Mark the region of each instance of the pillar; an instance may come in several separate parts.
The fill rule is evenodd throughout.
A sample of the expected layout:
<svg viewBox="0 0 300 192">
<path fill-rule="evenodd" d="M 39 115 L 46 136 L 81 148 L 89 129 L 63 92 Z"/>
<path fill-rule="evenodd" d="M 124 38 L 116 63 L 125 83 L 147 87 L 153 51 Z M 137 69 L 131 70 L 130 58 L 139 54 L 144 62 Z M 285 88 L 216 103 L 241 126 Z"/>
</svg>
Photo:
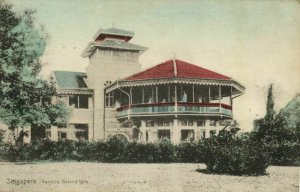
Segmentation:
<svg viewBox="0 0 300 192">
<path fill-rule="evenodd" d="M 172 134 L 173 132 L 171 140 L 173 143 L 179 143 L 180 141 L 180 135 L 181 137 L 180 129 L 178 125 L 178 119 L 174 119 L 173 123 L 173 127 Z"/>
<path fill-rule="evenodd" d="M 58 140 L 58 128 L 55 126 L 51 126 L 51 140 L 56 141 Z"/>
</svg>

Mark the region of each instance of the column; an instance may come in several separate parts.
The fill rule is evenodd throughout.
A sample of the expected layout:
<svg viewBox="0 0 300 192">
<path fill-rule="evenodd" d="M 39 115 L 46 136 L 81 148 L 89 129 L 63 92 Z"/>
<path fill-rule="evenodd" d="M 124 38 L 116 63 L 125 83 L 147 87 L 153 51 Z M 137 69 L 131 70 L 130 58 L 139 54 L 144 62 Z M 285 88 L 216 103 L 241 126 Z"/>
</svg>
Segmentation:
<svg viewBox="0 0 300 192">
<path fill-rule="evenodd" d="M 156 86 L 156 103 L 160 102 L 158 100 L 158 86 Z"/>
<path fill-rule="evenodd" d="M 140 131 L 142 132 L 142 136 L 141 140 L 142 142 L 146 142 L 146 128 L 147 130 L 146 125 L 146 121 L 145 120 L 141 120 L 141 124 Z"/>
<path fill-rule="evenodd" d="M 211 90 L 209 85 L 208 90 L 208 104 L 210 102 L 211 94 Z"/>
<path fill-rule="evenodd" d="M 142 87 L 142 103 L 145 103 L 144 92 L 144 87 Z"/>
<path fill-rule="evenodd" d="M 55 126 L 51 126 L 51 140 L 53 141 L 57 141 L 58 139 L 58 128 Z"/>
<path fill-rule="evenodd" d="M 132 91 L 132 87 L 130 87 L 130 96 L 129 101 L 130 99 L 129 103 L 130 101 L 130 106 L 131 106 L 133 98 Z"/>
<path fill-rule="evenodd" d="M 172 139 L 171 137 L 172 142 L 177 143 L 181 142 L 180 141 L 180 135 L 181 137 L 180 129 L 178 125 L 178 119 L 174 119 L 173 123 L 173 127 L 172 132 L 173 132 Z"/>
<path fill-rule="evenodd" d="M 94 139 L 94 131 L 93 122 L 90 122 L 88 125 L 88 139 L 89 141 L 93 141 Z"/>
<path fill-rule="evenodd" d="M 221 96 L 222 98 L 221 93 L 221 86 L 219 86 L 219 111 L 221 114 Z"/>
<path fill-rule="evenodd" d="M 193 91 L 192 89 L 193 93 L 193 104 L 195 102 L 195 98 L 194 87 L 194 83 L 192 87 Z"/>
<path fill-rule="evenodd" d="M 231 85 L 230 94 L 230 100 L 231 112 L 232 120 L 233 118 L 233 104 L 232 91 L 232 87 Z"/>
</svg>

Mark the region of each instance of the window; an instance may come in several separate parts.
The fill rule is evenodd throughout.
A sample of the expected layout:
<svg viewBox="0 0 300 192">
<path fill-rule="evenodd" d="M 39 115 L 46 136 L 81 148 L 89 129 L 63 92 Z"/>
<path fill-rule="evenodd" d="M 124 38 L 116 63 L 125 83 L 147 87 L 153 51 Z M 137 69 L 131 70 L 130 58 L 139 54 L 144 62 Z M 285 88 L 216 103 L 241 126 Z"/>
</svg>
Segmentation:
<svg viewBox="0 0 300 192">
<path fill-rule="evenodd" d="M 201 135 L 199 136 L 203 139 L 204 138 L 206 138 L 206 131 L 205 130 L 201 130 Z"/>
<path fill-rule="evenodd" d="M 146 123 L 146 127 L 154 127 L 154 122 L 151 120 L 147 120 Z"/>
<path fill-rule="evenodd" d="M 164 122 L 164 126 L 169 126 L 170 124 L 169 120 L 165 120 Z"/>
<path fill-rule="evenodd" d="M 114 107 L 115 103 L 114 102 L 114 93 L 112 92 L 105 95 L 105 107 L 109 108 L 110 107 Z"/>
<path fill-rule="evenodd" d="M 163 122 L 165 121 L 161 120 L 158 120 L 158 126 L 163 126 Z"/>
<path fill-rule="evenodd" d="M 116 61 L 123 61 L 124 59 L 125 53 L 122 51 L 113 51 L 113 60 Z"/>
<path fill-rule="evenodd" d="M 69 105 L 75 108 L 84 108 L 88 109 L 88 96 L 86 95 L 70 95 L 69 98 Z"/>
<path fill-rule="evenodd" d="M 59 140 L 63 139 L 67 139 L 67 133 L 65 132 L 58 131 L 58 138 Z"/>
<path fill-rule="evenodd" d="M 210 126 L 216 126 L 217 122 L 216 120 L 210 120 L 210 124 L 209 122 Z"/>
<path fill-rule="evenodd" d="M 46 138 L 50 138 L 49 139 L 51 138 L 51 133 L 52 132 L 48 131 L 46 133 Z"/>
<path fill-rule="evenodd" d="M 181 141 L 190 141 L 194 139 L 194 130 L 181 130 Z"/>
<path fill-rule="evenodd" d="M 227 120 L 219 120 L 219 125 L 222 126 L 230 125 L 231 122 Z"/>
<path fill-rule="evenodd" d="M 197 125 L 198 127 L 202 127 L 205 126 L 205 120 L 197 120 Z"/>
<path fill-rule="evenodd" d="M 75 129 L 89 130 L 88 129 L 88 124 L 74 124 Z"/>
<path fill-rule="evenodd" d="M 211 130 L 210 133 L 210 137 L 217 135 L 216 134 L 216 130 Z"/>
<path fill-rule="evenodd" d="M 67 128 L 67 124 L 63 123 L 56 126 L 59 128 Z"/>
<path fill-rule="evenodd" d="M 170 130 L 158 130 L 158 137 L 159 139 L 163 138 L 167 138 L 170 139 Z"/>
<path fill-rule="evenodd" d="M 182 126 L 187 126 L 187 120 L 182 120 L 181 123 Z"/>
<path fill-rule="evenodd" d="M 88 131 L 77 131 L 76 134 L 75 133 L 77 139 L 80 140 L 88 140 Z"/>
<path fill-rule="evenodd" d="M 181 123 L 182 126 L 193 126 L 193 120 L 182 120 Z"/>
</svg>

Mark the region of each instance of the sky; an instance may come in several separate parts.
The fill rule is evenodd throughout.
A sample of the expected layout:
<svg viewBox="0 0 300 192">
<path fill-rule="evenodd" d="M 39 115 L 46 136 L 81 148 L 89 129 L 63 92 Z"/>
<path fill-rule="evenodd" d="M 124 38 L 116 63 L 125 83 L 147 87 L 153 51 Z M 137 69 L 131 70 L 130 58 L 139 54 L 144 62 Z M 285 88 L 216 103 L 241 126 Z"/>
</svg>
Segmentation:
<svg viewBox="0 0 300 192">
<path fill-rule="evenodd" d="M 43 66 L 43 75 L 47 75 L 54 70 L 63 70 L 84 71 L 88 63 L 88 59 L 80 56 L 82 52 L 99 28 L 109 28 L 113 26 L 135 32 L 135 36 L 130 42 L 150 48 L 139 58 L 143 68 L 147 68 L 160 63 L 176 56 L 177 58 L 226 75 L 236 80 L 246 87 L 245 94 L 235 99 L 233 105 L 234 118 L 240 123 L 240 127 L 245 131 L 253 129 L 253 119 L 264 117 L 267 90 L 270 83 L 274 83 L 275 93 L 275 106 L 277 111 L 286 105 L 300 90 L 300 2 L 296 0 L 238 0 L 217 1 L 211 0 L 189 0 L 185 1 L 157 0 L 146 1 L 130 0 L 88 0 L 6 0 L 14 5 L 13 10 L 20 12 L 27 8 L 36 9 L 36 23 L 44 27 L 49 36 L 45 53 L 42 58 Z"/>
</svg>

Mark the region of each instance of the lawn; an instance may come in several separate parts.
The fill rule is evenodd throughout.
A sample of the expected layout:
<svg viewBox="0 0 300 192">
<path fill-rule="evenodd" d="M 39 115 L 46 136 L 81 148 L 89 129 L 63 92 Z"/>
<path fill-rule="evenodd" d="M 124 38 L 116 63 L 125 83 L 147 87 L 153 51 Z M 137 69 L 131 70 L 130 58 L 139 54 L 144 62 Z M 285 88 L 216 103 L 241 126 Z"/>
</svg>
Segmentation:
<svg viewBox="0 0 300 192">
<path fill-rule="evenodd" d="M 12 192 L 16 191 L 20 192 L 35 191 L 39 191 L 43 192 L 50 191 L 56 192 L 99 191 L 107 192 L 116 191 L 136 192 L 151 191 L 155 192 L 158 191 L 194 191 L 209 192 L 230 191 L 265 192 L 287 192 L 299 191 L 299 167 L 282 167 L 270 166 L 267 170 L 270 175 L 254 177 L 244 176 L 210 175 L 196 172 L 196 168 L 205 168 L 204 164 L 115 164 L 95 163 L 75 162 L 53 163 L 44 163 L 38 163 L 26 164 L 20 163 L 16 164 L 10 163 L 0 163 L 0 169 L 1 173 L 0 178 L 0 192 Z"/>
</svg>

